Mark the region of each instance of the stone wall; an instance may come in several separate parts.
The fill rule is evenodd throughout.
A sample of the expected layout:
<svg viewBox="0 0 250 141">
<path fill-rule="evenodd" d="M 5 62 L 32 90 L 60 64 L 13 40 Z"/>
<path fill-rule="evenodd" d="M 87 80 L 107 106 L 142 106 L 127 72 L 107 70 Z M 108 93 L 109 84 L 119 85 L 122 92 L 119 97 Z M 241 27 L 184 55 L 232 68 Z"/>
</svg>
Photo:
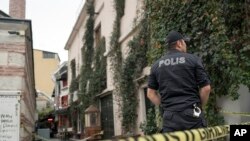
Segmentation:
<svg viewBox="0 0 250 141">
<path fill-rule="evenodd" d="M 32 45 L 31 29 L 30 22 L 25 20 L 5 19 L 0 19 L 0 24 L 4 26 L 0 26 L 0 33 L 1 37 L 0 42 L 0 91 L 21 91 L 20 112 L 20 141 L 32 141 L 32 132 L 34 131 L 35 123 L 35 113 L 36 105 L 35 100 L 36 96 L 35 91 L 34 73 L 33 58 L 33 52 Z M 10 33 L 13 29 L 19 29 L 14 32 L 18 32 L 18 34 L 14 34 Z"/>
</svg>

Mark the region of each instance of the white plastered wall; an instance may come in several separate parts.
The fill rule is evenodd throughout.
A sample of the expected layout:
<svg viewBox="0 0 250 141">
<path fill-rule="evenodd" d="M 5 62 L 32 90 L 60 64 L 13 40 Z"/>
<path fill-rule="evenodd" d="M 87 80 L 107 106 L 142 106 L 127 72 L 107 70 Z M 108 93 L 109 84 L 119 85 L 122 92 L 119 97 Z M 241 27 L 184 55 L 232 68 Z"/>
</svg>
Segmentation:
<svg viewBox="0 0 250 141">
<path fill-rule="evenodd" d="M 240 94 L 240 96 L 238 100 L 233 101 L 229 98 L 225 96 L 218 99 L 217 100 L 217 105 L 223 109 L 221 110 L 224 110 L 230 112 L 250 112 L 250 101 L 249 103 L 250 98 L 250 94 L 247 87 L 242 85 L 241 85 L 238 91 Z M 226 124 L 232 124 L 244 122 L 249 122 L 250 120 L 250 118 L 248 117 L 240 116 L 238 115 L 224 114 L 224 116 Z"/>
</svg>

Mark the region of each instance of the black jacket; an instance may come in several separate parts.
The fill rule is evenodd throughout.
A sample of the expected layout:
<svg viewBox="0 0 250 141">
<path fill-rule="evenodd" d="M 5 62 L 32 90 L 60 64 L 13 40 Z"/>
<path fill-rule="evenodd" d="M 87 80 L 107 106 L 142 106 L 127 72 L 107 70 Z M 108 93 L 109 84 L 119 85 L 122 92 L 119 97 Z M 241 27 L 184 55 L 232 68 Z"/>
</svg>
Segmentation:
<svg viewBox="0 0 250 141">
<path fill-rule="evenodd" d="M 194 55 L 188 53 L 184 53 L 174 49 L 175 50 L 170 50 L 167 54 L 160 59 L 154 63 L 151 69 L 151 73 L 148 80 L 148 87 L 152 89 L 159 90 L 161 97 L 161 103 L 164 110 L 173 111 L 181 111 L 191 106 L 195 103 L 200 104 L 199 89 L 200 88 L 209 84 L 210 84 L 209 78 L 203 67 L 202 62 L 200 58 Z"/>
</svg>

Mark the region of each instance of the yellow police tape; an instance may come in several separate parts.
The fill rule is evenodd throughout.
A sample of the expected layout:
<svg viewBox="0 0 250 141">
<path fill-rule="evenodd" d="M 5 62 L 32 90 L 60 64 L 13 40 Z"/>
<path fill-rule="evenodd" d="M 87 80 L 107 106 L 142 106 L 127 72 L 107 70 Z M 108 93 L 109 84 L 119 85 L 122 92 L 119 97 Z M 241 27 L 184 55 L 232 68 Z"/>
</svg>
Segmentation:
<svg viewBox="0 0 250 141">
<path fill-rule="evenodd" d="M 233 112 L 222 110 L 221 109 L 220 113 L 225 114 L 237 115 L 242 116 L 249 116 L 250 118 L 250 113 L 244 112 Z"/>
<path fill-rule="evenodd" d="M 206 141 L 220 138 L 229 135 L 230 129 L 230 125 L 223 125 L 221 126 L 217 126 L 205 128 L 195 129 L 182 131 L 170 132 L 171 133 L 157 134 L 144 136 L 138 137 L 131 137 L 124 139 L 118 139 L 118 141 Z M 248 123 L 241 123 L 238 125 L 250 125 L 250 122 L 246 122 Z"/>
</svg>

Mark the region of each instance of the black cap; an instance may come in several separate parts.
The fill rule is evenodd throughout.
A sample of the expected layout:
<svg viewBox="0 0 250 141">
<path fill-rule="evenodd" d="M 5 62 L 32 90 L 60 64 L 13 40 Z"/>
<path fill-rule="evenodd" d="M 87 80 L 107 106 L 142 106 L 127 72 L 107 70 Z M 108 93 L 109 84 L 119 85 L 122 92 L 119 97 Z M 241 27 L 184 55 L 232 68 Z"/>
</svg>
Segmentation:
<svg viewBox="0 0 250 141">
<path fill-rule="evenodd" d="M 181 39 L 183 39 L 185 41 L 190 41 L 190 38 L 189 37 L 185 37 L 180 33 L 176 31 L 173 31 L 169 32 L 169 33 L 166 38 L 166 44 L 169 45 Z"/>
</svg>

